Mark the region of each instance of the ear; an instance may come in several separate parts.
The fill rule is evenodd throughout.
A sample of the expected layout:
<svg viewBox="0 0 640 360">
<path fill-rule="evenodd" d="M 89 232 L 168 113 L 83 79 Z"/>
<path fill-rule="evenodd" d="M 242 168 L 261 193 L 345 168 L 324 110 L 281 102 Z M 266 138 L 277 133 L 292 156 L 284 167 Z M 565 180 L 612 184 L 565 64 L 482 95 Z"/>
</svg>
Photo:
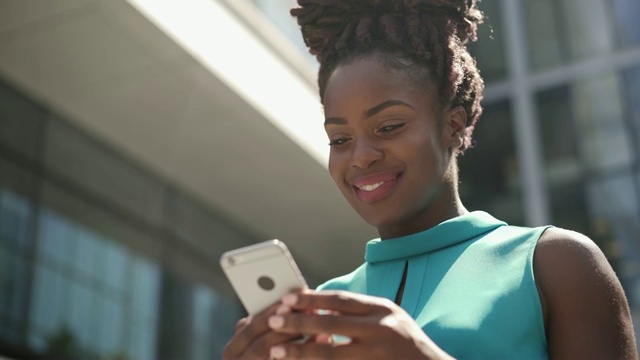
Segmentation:
<svg viewBox="0 0 640 360">
<path fill-rule="evenodd" d="M 443 128 L 444 144 L 455 153 L 458 149 L 463 146 L 466 133 L 466 127 L 467 117 L 466 112 L 462 106 L 457 106 L 445 111 L 444 117 L 444 130 Z"/>
</svg>

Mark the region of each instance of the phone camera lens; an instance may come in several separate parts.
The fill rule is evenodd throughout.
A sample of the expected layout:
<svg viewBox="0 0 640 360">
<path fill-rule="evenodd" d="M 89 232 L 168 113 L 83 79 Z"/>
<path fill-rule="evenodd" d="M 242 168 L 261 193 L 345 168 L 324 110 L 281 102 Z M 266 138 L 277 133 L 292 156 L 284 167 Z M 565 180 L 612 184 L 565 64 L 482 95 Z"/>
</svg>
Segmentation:
<svg viewBox="0 0 640 360">
<path fill-rule="evenodd" d="M 235 265 L 236 261 L 234 257 L 229 257 L 228 260 L 228 264 L 232 266 Z"/>
<path fill-rule="evenodd" d="M 271 278 L 267 276 L 261 276 L 258 280 L 258 284 L 263 290 L 267 290 L 268 291 L 274 289 L 275 285 L 275 283 L 272 278 Z"/>
</svg>

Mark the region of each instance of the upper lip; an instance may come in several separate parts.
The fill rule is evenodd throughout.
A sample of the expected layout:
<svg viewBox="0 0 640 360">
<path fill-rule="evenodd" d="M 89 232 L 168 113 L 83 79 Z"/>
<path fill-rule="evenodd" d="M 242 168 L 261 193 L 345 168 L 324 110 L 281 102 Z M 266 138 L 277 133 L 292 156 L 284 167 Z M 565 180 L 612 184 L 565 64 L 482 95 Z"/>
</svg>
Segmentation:
<svg viewBox="0 0 640 360">
<path fill-rule="evenodd" d="M 349 183 L 355 187 L 360 188 L 366 185 L 371 185 L 392 180 L 398 177 L 401 173 L 401 171 L 395 170 L 390 170 L 386 171 L 381 171 L 369 174 L 353 176 L 353 177 L 349 179 Z"/>
</svg>

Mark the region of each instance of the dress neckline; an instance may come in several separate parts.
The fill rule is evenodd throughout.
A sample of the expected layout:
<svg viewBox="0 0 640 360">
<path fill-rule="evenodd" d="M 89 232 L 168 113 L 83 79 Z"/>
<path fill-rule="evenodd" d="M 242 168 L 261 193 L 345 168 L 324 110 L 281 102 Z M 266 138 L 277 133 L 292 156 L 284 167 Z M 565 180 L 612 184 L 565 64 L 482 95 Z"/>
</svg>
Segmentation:
<svg viewBox="0 0 640 360">
<path fill-rule="evenodd" d="M 416 233 L 400 237 L 388 239 L 383 241 L 379 238 L 369 241 L 366 246 L 365 261 L 371 263 L 394 260 L 431 252 L 438 250 L 469 240 L 507 224 L 482 211 L 474 211 L 445 221 L 429 229 Z"/>
</svg>

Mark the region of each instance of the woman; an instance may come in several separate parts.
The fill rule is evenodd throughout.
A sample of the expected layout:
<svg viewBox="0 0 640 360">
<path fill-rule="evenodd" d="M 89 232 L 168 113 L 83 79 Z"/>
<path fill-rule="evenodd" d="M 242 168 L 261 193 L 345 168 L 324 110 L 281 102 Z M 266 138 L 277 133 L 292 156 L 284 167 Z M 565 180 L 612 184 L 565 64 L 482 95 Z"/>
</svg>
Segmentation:
<svg viewBox="0 0 640 360">
<path fill-rule="evenodd" d="M 457 157 L 470 146 L 472 130 L 481 113 L 482 80 L 465 44 L 475 39 L 477 25 L 483 20 L 474 0 L 298 0 L 300 7 L 291 11 L 297 18 L 307 45 L 320 62 L 319 89 L 325 113 L 325 128 L 331 145 L 329 172 L 344 196 L 361 217 L 378 229 L 380 238 L 367 243 L 365 263 L 352 273 L 322 284 L 320 290 L 290 294 L 256 317 L 241 320 L 225 351 L 225 359 L 422 359 L 473 358 L 636 359 L 637 355 L 629 309 L 621 286 L 603 254 L 592 241 L 580 234 L 552 227 L 524 228 L 509 226 L 483 212 L 467 212 L 458 195 Z M 302 334 L 314 335 L 313 340 L 303 343 L 292 341 Z M 343 335 L 340 341 L 328 334 Z"/>
</svg>

